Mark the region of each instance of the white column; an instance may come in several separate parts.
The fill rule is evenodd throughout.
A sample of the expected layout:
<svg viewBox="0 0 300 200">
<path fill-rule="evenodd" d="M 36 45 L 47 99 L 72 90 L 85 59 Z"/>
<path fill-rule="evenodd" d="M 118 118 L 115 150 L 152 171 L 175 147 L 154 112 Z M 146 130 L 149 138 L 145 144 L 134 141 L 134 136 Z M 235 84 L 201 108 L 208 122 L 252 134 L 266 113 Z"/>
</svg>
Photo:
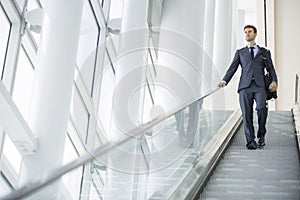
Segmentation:
<svg viewBox="0 0 300 200">
<path fill-rule="evenodd" d="M 164 0 L 163 5 L 161 28 L 159 39 L 158 68 L 158 81 L 170 91 L 158 91 L 155 93 L 161 93 L 165 96 L 159 99 L 160 94 L 157 97 L 158 103 L 161 103 L 166 112 L 188 102 L 193 100 L 197 97 L 201 96 L 202 63 L 203 49 L 204 27 L 205 5 L 205 1 L 192 0 L 187 3 L 180 0 Z M 164 97 L 170 96 L 168 99 Z M 184 88 L 185 85 L 188 88 Z"/>
<path fill-rule="evenodd" d="M 241 9 L 238 9 L 237 14 L 237 18 L 239 19 L 237 25 L 236 30 L 235 28 L 236 38 L 236 48 L 242 48 L 240 47 L 245 46 L 246 42 L 243 36 L 243 29 L 246 24 L 245 21 L 245 11 Z"/>
<path fill-rule="evenodd" d="M 157 73 L 155 91 L 155 104 L 161 108 L 161 113 L 169 113 L 190 102 L 201 96 L 201 82 L 203 78 L 202 73 L 202 65 L 204 29 L 205 0 L 190 0 L 187 2 L 180 0 L 164 0 L 163 5 L 160 34 L 159 33 L 158 62 L 156 66 Z M 168 119 L 176 121 L 177 128 L 171 135 L 165 130 L 163 125 L 157 126 L 152 138 L 152 149 L 155 149 L 155 153 L 151 154 L 151 171 L 156 171 L 151 176 L 149 185 L 153 185 L 152 191 L 160 190 L 159 181 L 156 177 L 163 176 L 169 173 L 173 173 L 171 169 L 166 166 L 177 159 L 186 149 L 180 144 L 188 143 L 193 139 L 196 132 L 197 126 L 192 126 L 198 123 L 199 105 L 190 106 L 190 107 L 183 112 L 176 114 L 175 118 Z M 183 118 L 184 113 L 188 112 L 188 118 Z"/>
<path fill-rule="evenodd" d="M 267 38 L 267 44 L 264 45 L 271 51 L 273 62 L 275 66 L 275 68 L 279 68 L 276 62 L 275 46 L 276 48 L 275 41 L 275 32 L 276 34 L 275 27 L 276 26 L 275 19 L 275 0 L 268 0 L 266 1 L 267 5 L 266 12 L 267 17 L 266 18 L 266 22 L 265 22 L 267 26 L 266 28 Z M 276 110 L 277 108 L 277 106 L 278 100 L 274 101 L 270 101 L 268 102 L 268 106 L 269 110 Z M 263 34 L 262 29 L 261 31 L 260 29 L 259 34 Z M 277 70 L 277 77 L 279 74 L 279 70 Z"/>
<path fill-rule="evenodd" d="M 207 89 L 213 89 L 217 86 L 216 85 L 212 80 L 212 75 L 216 69 L 212 59 L 213 55 L 214 39 L 214 33 L 215 25 L 214 27 L 215 19 L 215 1 L 217 0 L 206 0 L 205 17 L 204 35 L 203 46 L 204 51 L 203 58 L 203 67 L 202 69 L 203 77 L 205 77 L 202 82 L 203 82 L 204 87 L 206 84 L 209 88 Z"/>
<path fill-rule="evenodd" d="M 80 28 L 81 19 L 83 7 L 83 0 L 47 0 L 45 8 L 44 20 L 42 30 L 41 41 L 38 53 L 38 64 L 35 73 L 36 80 L 34 85 L 30 123 L 32 129 L 37 136 L 39 141 L 39 148 L 35 155 L 24 157 L 20 177 L 20 184 L 22 185 L 33 179 L 40 179 L 54 169 L 61 166 L 63 156 L 65 140 L 66 137 L 70 103 L 74 77 L 75 65 Z"/>
<path fill-rule="evenodd" d="M 120 32 L 118 55 L 113 61 L 116 68 L 115 79 L 116 79 L 113 97 L 111 129 L 109 139 L 113 141 L 129 136 L 128 134 L 140 125 L 141 119 L 141 101 L 143 97 L 143 88 L 141 87 L 145 81 L 145 75 L 144 75 L 146 63 L 146 49 L 148 38 L 147 14 L 148 0 L 124 0 L 121 34 Z M 137 184 L 134 184 L 135 180 L 135 176 L 138 176 L 136 162 L 138 156 L 136 152 L 136 138 L 133 138 L 129 143 L 131 148 L 127 149 L 122 147 L 115 148 L 115 150 L 109 153 L 107 170 L 108 176 L 107 183 L 105 186 L 103 197 L 105 199 L 118 199 L 122 198 L 129 199 L 135 199 Z M 122 183 L 122 189 L 116 192 L 114 189 L 119 187 Z"/>
<path fill-rule="evenodd" d="M 133 1 L 125 0 L 124 3 L 121 32 L 119 38 L 119 48 L 117 57 L 113 61 L 116 68 L 115 79 L 116 78 L 113 98 L 112 117 L 112 122 L 110 139 L 117 139 L 123 136 L 127 132 L 132 130 L 140 125 L 140 106 L 141 90 L 140 86 L 145 83 L 144 70 L 146 63 L 146 49 L 148 38 L 147 15 L 147 0 Z"/>
<path fill-rule="evenodd" d="M 220 81 L 229 65 L 232 58 L 231 57 L 231 46 L 232 22 L 232 1 L 216 0 L 215 23 L 214 45 L 213 60 L 216 66 L 218 72 L 214 76 L 214 80 L 212 81 L 216 82 Z"/>
<path fill-rule="evenodd" d="M 239 20 L 242 20 L 243 22 L 243 18 L 240 19 L 239 17 L 238 6 L 238 1 L 240 0 L 233 0 L 231 3 L 232 8 L 231 11 L 232 14 L 231 19 L 232 22 L 231 27 L 231 43 L 230 47 L 231 47 L 230 51 L 231 57 L 232 58 L 237 48 L 241 48 L 243 46 L 239 46 L 237 40 L 238 42 L 237 38 L 241 38 L 244 39 L 243 36 L 243 29 L 244 25 L 242 28 L 238 29 L 237 28 L 239 25 Z"/>
</svg>

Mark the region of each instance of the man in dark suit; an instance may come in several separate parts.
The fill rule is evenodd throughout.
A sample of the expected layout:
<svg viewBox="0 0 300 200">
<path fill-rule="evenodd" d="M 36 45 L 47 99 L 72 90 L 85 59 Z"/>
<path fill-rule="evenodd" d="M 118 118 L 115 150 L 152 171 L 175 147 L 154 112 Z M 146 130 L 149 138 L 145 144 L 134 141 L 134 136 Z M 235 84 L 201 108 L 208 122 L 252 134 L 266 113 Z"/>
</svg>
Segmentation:
<svg viewBox="0 0 300 200">
<path fill-rule="evenodd" d="M 273 92 L 277 90 L 277 77 L 271 57 L 270 51 L 264 48 L 259 47 L 255 42 L 255 39 L 257 35 L 257 29 L 251 25 L 247 25 L 244 27 L 245 39 L 247 42 L 247 46 L 236 51 L 234 58 L 222 81 L 218 85 L 219 87 L 223 87 L 227 85 L 237 70 L 240 65 L 241 67 L 241 75 L 238 88 L 240 106 L 242 111 L 244 130 L 246 138 L 246 147 L 249 149 L 257 149 L 257 144 L 255 140 L 255 136 L 253 122 L 253 111 L 254 99 L 255 101 L 259 127 L 257 132 L 258 146 L 265 146 L 266 123 L 268 111 L 267 104 L 267 94 L 265 88 L 264 73 L 265 75 L 265 63 L 268 63 L 268 70 L 272 77 L 272 82 L 269 86 L 269 90 Z"/>
</svg>

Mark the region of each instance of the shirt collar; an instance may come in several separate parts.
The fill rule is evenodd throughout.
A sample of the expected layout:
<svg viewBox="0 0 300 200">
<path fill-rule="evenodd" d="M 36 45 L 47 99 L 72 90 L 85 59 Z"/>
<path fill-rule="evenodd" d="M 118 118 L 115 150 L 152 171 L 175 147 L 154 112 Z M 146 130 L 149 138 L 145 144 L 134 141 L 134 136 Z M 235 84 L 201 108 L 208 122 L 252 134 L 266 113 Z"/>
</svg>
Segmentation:
<svg viewBox="0 0 300 200">
<path fill-rule="evenodd" d="M 258 46 L 256 43 L 253 47 L 254 47 L 255 50 L 256 48 L 257 50 Z M 247 48 L 250 49 L 250 47 L 251 46 L 247 45 Z"/>
</svg>

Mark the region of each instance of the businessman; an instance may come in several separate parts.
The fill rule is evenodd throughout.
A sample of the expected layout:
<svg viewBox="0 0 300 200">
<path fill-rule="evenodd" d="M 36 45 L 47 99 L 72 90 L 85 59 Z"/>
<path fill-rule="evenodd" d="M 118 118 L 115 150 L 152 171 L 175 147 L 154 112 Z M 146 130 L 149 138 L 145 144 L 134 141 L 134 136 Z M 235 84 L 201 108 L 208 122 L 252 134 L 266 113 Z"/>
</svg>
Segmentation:
<svg viewBox="0 0 300 200">
<path fill-rule="evenodd" d="M 247 42 L 247 46 L 236 51 L 236 52 L 231 64 L 222 80 L 218 85 L 219 87 L 223 87 L 227 85 L 237 70 L 240 65 L 241 67 L 241 75 L 238 87 L 239 101 L 242 112 L 245 136 L 246 138 L 246 145 L 247 149 L 253 150 L 265 145 L 266 125 L 268 112 L 267 103 L 267 94 L 265 88 L 264 74 L 267 62 L 268 67 L 267 67 L 272 77 L 272 82 L 268 88 L 271 92 L 277 91 L 277 77 L 271 57 L 270 51 L 257 45 L 255 41 L 257 34 L 257 29 L 252 25 L 246 25 L 244 28 L 245 39 Z M 256 143 L 253 122 L 253 110 L 254 100 L 256 103 L 256 108 L 258 120 L 258 130 L 257 132 L 258 144 Z"/>
</svg>

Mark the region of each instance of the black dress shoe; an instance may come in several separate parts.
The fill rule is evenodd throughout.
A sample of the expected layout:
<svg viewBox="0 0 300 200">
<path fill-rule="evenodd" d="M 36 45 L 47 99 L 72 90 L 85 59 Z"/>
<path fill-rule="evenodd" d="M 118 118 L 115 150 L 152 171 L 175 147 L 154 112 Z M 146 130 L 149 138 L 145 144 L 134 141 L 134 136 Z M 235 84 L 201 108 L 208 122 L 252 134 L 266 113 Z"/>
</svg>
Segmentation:
<svg viewBox="0 0 300 200">
<path fill-rule="evenodd" d="M 257 149 L 257 145 L 255 141 L 253 141 L 249 142 L 246 146 L 248 148 L 246 149 L 253 150 Z"/>
<path fill-rule="evenodd" d="M 258 142 L 258 146 L 261 147 L 265 146 L 265 138 L 263 136 L 259 138 Z"/>
</svg>

